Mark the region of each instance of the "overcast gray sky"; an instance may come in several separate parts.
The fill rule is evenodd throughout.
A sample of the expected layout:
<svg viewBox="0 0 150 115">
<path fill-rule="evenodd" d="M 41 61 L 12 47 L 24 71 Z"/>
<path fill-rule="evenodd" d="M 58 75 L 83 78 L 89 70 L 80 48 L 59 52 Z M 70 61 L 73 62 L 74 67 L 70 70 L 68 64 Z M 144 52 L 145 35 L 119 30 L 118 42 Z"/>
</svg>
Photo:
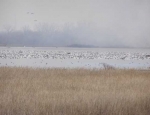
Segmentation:
<svg viewBox="0 0 150 115">
<path fill-rule="evenodd" d="M 7 25 L 11 25 L 15 30 L 22 29 L 25 25 L 32 29 L 36 29 L 37 25 L 45 23 L 62 28 L 65 24 L 69 24 L 71 26 L 77 26 L 83 23 L 88 23 L 92 31 L 97 31 L 95 37 L 90 39 L 95 39 L 96 43 L 98 41 L 103 37 L 107 40 L 111 41 L 112 36 L 112 42 L 115 42 L 115 40 L 119 40 L 127 44 L 135 46 L 137 45 L 146 46 L 150 45 L 150 0 L 0 0 L 0 30 L 3 30 Z"/>
</svg>

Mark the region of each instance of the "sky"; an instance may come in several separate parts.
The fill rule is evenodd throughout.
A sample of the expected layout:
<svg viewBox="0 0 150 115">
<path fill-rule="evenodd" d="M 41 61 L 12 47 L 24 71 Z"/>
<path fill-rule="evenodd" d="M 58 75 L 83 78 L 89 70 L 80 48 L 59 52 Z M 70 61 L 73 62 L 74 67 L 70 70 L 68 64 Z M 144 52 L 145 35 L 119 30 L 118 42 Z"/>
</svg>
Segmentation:
<svg viewBox="0 0 150 115">
<path fill-rule="evenodd" d="M 110 42 L 116 43 L 114 42 L 120 41 L 117 43 L 122 43 L 125 45 L 137 47 L 136 46 L 142 47 L 146 46 L 146 47 L 150 46 L 150 0 L 0 0 L 0 31 L 2 31 L 10 27 L 11 27 L 15 30 L 21 30 L 26 27 L 31 28 L 29 29 L 35 30 L 42 24 L 52 25 L 58 29 L 63 29 L 66 25 L 72 28 L 78 27 L 79 30 L 82 29 L 82 34 L 88 32 L 88 37 L 83 38 L 83 41 L 87 40 L 96 44 L 97 46 L 99 42 L 107 42 L 112 43 Z M 87 32 L 86 28 L 89 28 Z M 79 31 L 77 34 L 81 34 Z M 79 28 L 83 26 L 83 28 Z"/>
</svg>

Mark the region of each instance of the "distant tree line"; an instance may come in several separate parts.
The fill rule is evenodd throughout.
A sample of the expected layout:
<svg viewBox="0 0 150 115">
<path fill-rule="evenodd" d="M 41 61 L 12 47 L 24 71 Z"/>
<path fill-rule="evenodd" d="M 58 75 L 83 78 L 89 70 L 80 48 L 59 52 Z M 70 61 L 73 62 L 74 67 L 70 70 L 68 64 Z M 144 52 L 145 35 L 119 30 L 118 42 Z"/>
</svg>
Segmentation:
<svg viewBox="0 0 150 115">
<path fill-rule="evenodd" d="M 0 46 L 34 46 L 40 47 L 44 46 L 46 47 L 55 46 L 63 46 L 70 45 L 72 41 L 73 42 L 75 38 L 74 37 L 72 33 L 71 35 L 68 29 L 62 31 L 54 29 L 49 26 L 43 26 L 39 29 L 34 31 L 29 29 L 29 28 L 24 27 L 23 29 L 18 31 L 12 30 L 9 28 L 4 28 L 7 29 L 3 32 L 0 32 Z"/>
<path fill-rule="evenodd" d="M 12 26 L 5 26 L 5 31 L 2 32 L 1 30 L 0 35 L 0 46 L 17 46 L 36 47 L 66 47 L 64 46 L 71 47 L 116 47 L 132 47 L 133 44 L 126 44 L 125 40 L 117 38 L 117 35 L 110 33 L 105 30 L 101 29 L 101 30 L 98 29 L 88 25 L 89 24 L 80 24 L 77 26 L 65 25 L 62 29 L 58 29 L 53 26 L 51 26 L 47 24 L 43 24 L 39 26 L 37 26 L 36 30 L 32 30 L 28 27 L 23 27 L 22 30 L 17 31 L 12 28 L 10 27 Z M 149 45 L 145 46 L 145 43 L 141 44 L 146 47 Z M 146 42 L 147 44 L 149 43 L 147 42 Z"/>
</svg>

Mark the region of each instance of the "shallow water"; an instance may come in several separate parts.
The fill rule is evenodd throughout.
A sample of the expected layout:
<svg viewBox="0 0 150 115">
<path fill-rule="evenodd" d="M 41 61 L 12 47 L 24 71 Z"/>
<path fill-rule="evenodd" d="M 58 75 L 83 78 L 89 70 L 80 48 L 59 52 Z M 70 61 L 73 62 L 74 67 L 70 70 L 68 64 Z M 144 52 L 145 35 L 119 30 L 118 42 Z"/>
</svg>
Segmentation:
<svg viewBox="0 0 150 115">
<path fill-rule="evenodd" d="M 34 48 L 32 47 L 1 47 L 0 50 L 0 66 L 4 66 L 31 67 L 50 67 L 50 68 L 54 67 L 77 68 L 77 67 L 82 68 L 103 68 L 103 64 L 106 64 L 114 67 L 121 68 L 135 68 L 146 69 L 150 67 L 150 49 L 132 49 L 126 48 L 128 49 L 122 48 L 53 48 L 47 47 L 43 48 L 39 47 Z"/>
</svg>

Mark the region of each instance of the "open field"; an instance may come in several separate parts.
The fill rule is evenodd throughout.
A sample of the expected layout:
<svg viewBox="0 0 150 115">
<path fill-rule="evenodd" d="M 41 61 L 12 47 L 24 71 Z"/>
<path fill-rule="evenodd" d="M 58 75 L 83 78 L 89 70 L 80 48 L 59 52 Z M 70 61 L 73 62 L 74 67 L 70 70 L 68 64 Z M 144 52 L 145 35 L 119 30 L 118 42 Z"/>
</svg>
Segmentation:
<svg viewBox="0 0 150 115">
<path fill-rule="evenodd" d="M 72 69 L 42 69 L 20 68 L 0 67 L 0 115 L 150 115 L 150 70 L 138 70 L 106 69 L 102 70 Z"/>
</svg>

